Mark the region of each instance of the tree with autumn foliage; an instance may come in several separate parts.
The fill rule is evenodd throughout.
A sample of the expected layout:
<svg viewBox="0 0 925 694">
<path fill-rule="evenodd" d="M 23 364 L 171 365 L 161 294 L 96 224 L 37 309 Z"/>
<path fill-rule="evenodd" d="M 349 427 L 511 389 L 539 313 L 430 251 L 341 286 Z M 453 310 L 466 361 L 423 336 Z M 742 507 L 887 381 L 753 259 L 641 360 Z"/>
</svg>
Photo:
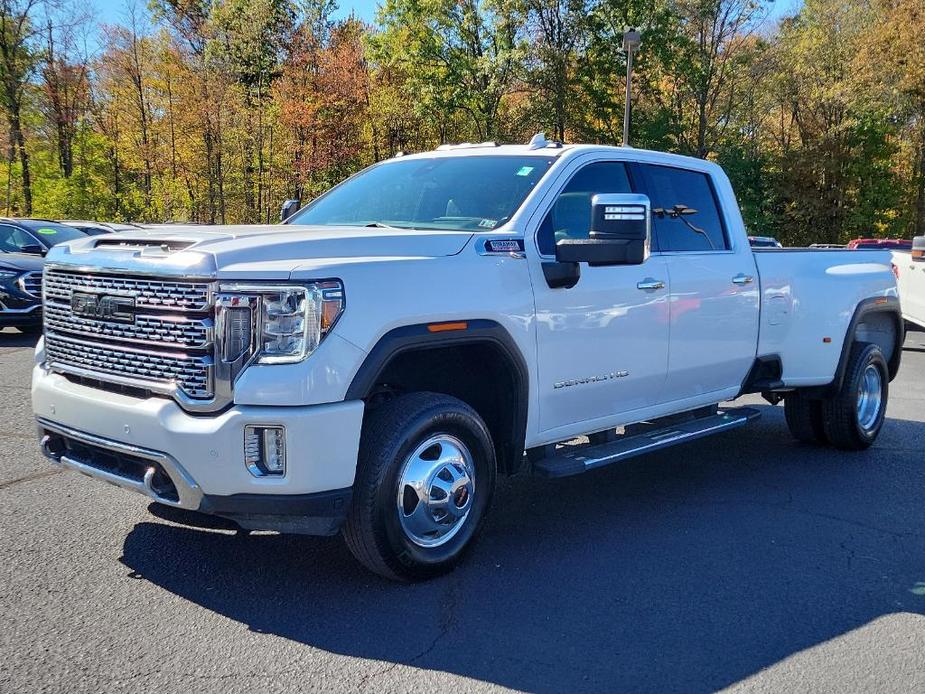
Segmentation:
<svg viewBox="0 0 925 694">
<path fill-rule="evenodd" d="M 311 197 L 346 177 L 368 161 L 364 156 L 370 133 L 368 107 L 369 79 L 362 41 L 366 28 L 354 18 L 335 24 L 326 17 L 312 21 L 305 21 L 295 30 L 290 52 L 283 66 L 277 89 L 280 111 L 281 138 L 292 165 L 294 175 L 289 193 L 299 198 Z"/>
<path fill-rule="evenodd" d="M 525 142 L 540 129 L 559 140 L 619 144 L 622 136 L 625 27 L 640 27 L 644 42 L 635 62 L 632 144 L 718 160 L 732 177 L 750 231 L 775 235 L 788 243 L 843 242 L 858 235 L 904 236 L 925 232 L 925 43 L 925 14 L 920 0 L 810 0 L 775 28 L 763 22 L 770 0 L 383 0 L 373 25 L 339 13 L 334 0 L 150 0 L 150 5 L 128 4 L 119 23 L 100 27 L 72 0 L 0 0 L 0 133 L 7 157 L 0 173 L 6 213 L 122 220 L 250 223 L 275 221 L 282 200 L 295 196 L 306 201 L 361 168 L 402 151 L 421 151 L 448 142 L 495 140 Z"/>
</svg>

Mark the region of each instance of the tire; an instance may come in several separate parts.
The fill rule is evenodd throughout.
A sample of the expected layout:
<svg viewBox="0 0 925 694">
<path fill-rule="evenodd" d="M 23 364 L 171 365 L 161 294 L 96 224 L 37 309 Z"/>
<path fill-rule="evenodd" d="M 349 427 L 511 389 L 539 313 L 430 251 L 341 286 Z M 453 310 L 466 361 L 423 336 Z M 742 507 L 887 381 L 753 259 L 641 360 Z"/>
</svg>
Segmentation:
<svg viewBox="0 0 925 694">
<path fill-rule="evenodd" d="M 393 580 L 418 582 L 453 570 L 479 533 L 490 505 L 495 485 L 496 461 L 490 433 L 480 416 L 469 406 L 454 397 L 430 393 L 414 393 L 395 398 L 370 411 L 364 420 L 352 503 L 343 532 L 348 547 L 357 560 L 374 572 Z M 433 503 L 423 503 L 421 490 L 425 490 L 424 498 Z M 450 455 L 453 465 L 445 460 Z"/>
<path fill-rule="evenodd" d="M 828 439 L 825 433 L 821 400 L 807 398 L 797 392 L 786 395 L 784 406 L 786 422 L 793 437 L 800 442 L 808 443 L 828 444 Z"/>
<path fill-rule="evenodd" d="M 825 433 L 832 445 L 842 450 L 863 450 L 871 446 L 878 436 L 884 420 L 888 399 L 888 387 L 889 379 L 886 361 L 877 345 L 857 342 L 852 346 L 845 372 L 844 382 L 836 395 L 822 401 L 823 422 Z"/>
</svg>

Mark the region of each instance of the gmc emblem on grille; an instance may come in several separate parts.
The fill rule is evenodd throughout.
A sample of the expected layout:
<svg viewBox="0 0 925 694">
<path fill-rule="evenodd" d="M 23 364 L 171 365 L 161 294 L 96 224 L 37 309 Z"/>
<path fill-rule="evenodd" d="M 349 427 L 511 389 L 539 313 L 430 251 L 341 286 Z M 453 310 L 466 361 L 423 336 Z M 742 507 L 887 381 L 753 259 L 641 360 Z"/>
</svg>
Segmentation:
<svg viewBox="0 0 925 694">
<path fill-rule="evenodd" d="M 133 322 L 135 301 L 133 297 L 81 293 L 73 292 L 71 298 L 71 310 L 74 315 L 99 320 L 126 322 Z"/>
</svg>

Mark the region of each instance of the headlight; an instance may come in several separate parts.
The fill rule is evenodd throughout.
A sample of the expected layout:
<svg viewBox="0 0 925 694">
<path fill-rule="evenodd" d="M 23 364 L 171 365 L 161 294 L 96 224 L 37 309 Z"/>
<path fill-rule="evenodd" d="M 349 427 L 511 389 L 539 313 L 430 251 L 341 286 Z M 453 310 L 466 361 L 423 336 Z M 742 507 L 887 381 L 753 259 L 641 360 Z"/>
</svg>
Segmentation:
<svg viewBox="0 0 925 694">
<path fill-rule="evenodd" d="M 316 282 L 310 285 L 276 288 L 271 292 L 263 295 L 261 305 L 259 363 L 291 363 L 301 361 L 314 351 L 341 314 L 344 303 L 343 287 L 340 282 Z"/>
<path fill-rule="evenodd" d="M 344 308 L 344 287 L 339 281 L 329 280 L 300 285 L 229 284 L 221 287 L 223 295 L 221 302 L 227 315 L 222 324 L 223 359 L 227 362 L 237 361 L 245 353 L 250 353 L 258 363 L 275 364 L 299 362 L 312 353 L 340 316 Z"/>
</svg>

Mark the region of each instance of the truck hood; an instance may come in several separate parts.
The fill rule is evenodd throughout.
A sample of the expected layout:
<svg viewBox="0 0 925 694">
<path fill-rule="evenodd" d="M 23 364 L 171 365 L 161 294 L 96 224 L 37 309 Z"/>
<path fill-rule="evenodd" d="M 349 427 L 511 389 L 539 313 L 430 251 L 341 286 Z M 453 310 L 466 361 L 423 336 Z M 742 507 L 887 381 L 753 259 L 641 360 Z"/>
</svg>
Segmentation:
<svg viewBox="0 0 925 694">
<path fill-rule="evenodd" d="M 379 258 L 431 258 L 458 254 L 473 236 L 469 232 L 293 225 L 239 226 L 179 226 L 117 233 L 90 237 L 53 247 L 46 258 L 49 263 L 117 269 L 132 272 L 204 277 L 260 277 L 266 279 L 286 279 L 295 268 L 309 264 Z"/>
</svg>

